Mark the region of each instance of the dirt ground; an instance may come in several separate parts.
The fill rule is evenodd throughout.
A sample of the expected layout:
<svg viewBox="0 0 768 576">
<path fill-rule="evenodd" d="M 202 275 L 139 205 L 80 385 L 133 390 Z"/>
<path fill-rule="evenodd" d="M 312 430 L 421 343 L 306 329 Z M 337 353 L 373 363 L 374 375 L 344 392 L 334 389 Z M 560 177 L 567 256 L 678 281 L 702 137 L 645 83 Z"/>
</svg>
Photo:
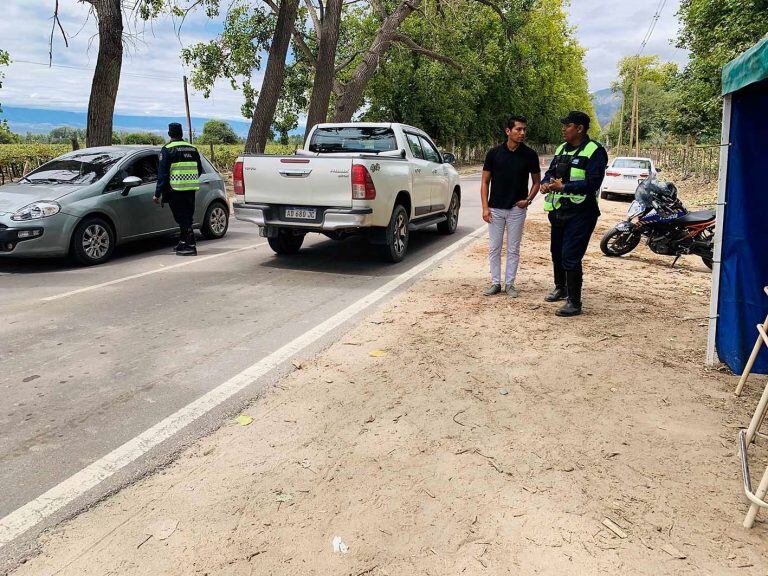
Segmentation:
<svg viewBox="0 0 768 576">
<path fill-rule="evenodd" d="M 740 526 L 747 508 L 741 493 L 735 433 L 747 423 L 761 388 L 753 383 L 742 398 L 733 397 L 734 376 L 704 366 L 710 273 L 698 259 L 683 258 L 678 268 L 644 248 L 624 259 L 608 259 L 599 253 L 597 233 L 585 262 L 585 316 L 561 320 L 541 298 L 550 287 L 546 219 L 533 209 L 526 225 L 517 299 L 478 295 L 487 280 L 485 239 L 466 248 L 368 317 L 318 357 L 309 358 L 246 412 L 254 421 L 246 427 L 233 422 L 193 446 L 170 467 L 131 486 L 43 537 L 40 555 L 19 568 L 16 576 L 136 574 L 149 575 L 383 575 L 528 574 L 763 575 L 768 573 L 765 522 L 747 531 Z M 604 201 L 600 232 L 619 220 L 627 205 Z M 332 541 L 339 535 L 349 552 L 334 552 Z"/>
</svg>

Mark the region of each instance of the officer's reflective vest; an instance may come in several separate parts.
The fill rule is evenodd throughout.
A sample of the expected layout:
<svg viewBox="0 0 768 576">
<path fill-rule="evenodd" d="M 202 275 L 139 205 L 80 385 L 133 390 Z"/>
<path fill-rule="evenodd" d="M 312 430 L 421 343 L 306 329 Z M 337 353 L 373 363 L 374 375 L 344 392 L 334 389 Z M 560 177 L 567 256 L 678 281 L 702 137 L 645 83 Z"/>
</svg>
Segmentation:
<svg viewBox="0 0 768 576">
<path fill-rule="evenodd" d="M 599 144 L 590 139 L 584 146 L 570 151 L 565 151 L 566 143 L 561 144 L 556 151 L 554 163 L 556 167 L 560 164 L 565 169 L 558 169 L 556 176 L 566 182 L 582 181 L 586 179 L 586 165 L 595 151 L 599 149 Z M 581 204 L 586 199 L 586 195 L 580 194 L 570 194 L 564 191 L 546 193 L 544 204 L 544 211 L 552 211 L 561 207 L 561 199 L 568 198 L 573 204 Z"/>
<path fill-rule="evenodd" d="M 200 187 L 200 183 L 198 167 L 198 163 L 196 159 L 190 160 L 174 160 L 170 166 L 169 182 L 170 188 L 174 191 L 197 191 Z M 171 141 L 164 147 L 171 149 L 183 146 L 194 148 L 192 145 L 184 141 Z"/>
</svg>

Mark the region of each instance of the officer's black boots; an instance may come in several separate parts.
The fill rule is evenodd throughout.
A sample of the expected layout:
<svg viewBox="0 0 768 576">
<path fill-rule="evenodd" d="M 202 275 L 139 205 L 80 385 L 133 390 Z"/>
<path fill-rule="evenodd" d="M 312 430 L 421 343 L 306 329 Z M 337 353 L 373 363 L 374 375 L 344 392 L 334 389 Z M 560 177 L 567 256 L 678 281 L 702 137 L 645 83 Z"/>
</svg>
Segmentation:
<svg viewBox="0 0 768 576">
<path fill-rule="evenodd" d="M 555 313 L 557 316 L 566 317 L 575 316 L 582 313 L 581 293 L 582 289 L 582 269 L 571 271 L 566 271 L 566 277 L 568 297 L 565 305 L 558 309 Z"/>
<path fill-rule="evenodd" d="M 197 254 L 196 244 L 193 229 L 189 229 L 184 233 L 182 233 L 182 241 L 180 241 L 176 249 L 176 254 L 180 256 L 196 256 Z"/>
<path fill-rule="evenodd" d="M 554 302 L 564 300 L 567 296 L 566 282 L 567 282 L 565 270 L 555 264 L 554 271 L 555 289 L 543 299 L 547 302 Z"/>
</svg>

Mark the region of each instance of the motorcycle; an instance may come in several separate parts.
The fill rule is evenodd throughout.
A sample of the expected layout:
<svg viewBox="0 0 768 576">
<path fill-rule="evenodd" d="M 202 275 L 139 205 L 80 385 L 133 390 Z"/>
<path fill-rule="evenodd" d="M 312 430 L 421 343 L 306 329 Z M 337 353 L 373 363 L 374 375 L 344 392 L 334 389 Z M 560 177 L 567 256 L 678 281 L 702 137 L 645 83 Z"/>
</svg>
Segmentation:
<svg viewBox="0 0 768 576">
<path fill-rule="evenodd" d="M 627 254 L 637 247 L 643 237 L 647 238 L 647 245 L 656 254 L 674 256 L 673 266 L 682 255 L 692 255 L 699 256 L 707 267 L 712 269 L 715 225 L 715 211 L 709 210 L 689 212 L 677 196 L 677 190 L 673 183 L 658 181 L 654 178 L 649 178 L 638 185 L 634 200 L 628 209 L 626 220 L 618 224 L 603 236 L 600 246 L 605 255 L 615 257 Z"/>
</svg>

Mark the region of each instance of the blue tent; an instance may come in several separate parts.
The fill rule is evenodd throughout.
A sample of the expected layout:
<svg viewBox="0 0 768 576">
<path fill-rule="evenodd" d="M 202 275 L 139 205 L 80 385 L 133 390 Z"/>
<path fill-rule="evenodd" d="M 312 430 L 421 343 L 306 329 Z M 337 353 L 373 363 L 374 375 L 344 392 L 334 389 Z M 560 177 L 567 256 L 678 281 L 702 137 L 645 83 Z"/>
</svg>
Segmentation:
<svg viewBox="0 0 768 576">
<path fill-rule="evenodd" d="M 768 159 L 765 152 L 768 148 L 768 36 L 724 67 L 722 75 L 724 103 L 716 231 L 707 359 L 711 364 L 716 356 L 738 375 L 742 372 L 758 335 L 756 324 L 762 324 L 768 313 L 768 296 L 763 290 L 768 284 Z M 768 351 L 764 348 L 758 357 L 752 372 L 768 374 Z"/>
</svg>

